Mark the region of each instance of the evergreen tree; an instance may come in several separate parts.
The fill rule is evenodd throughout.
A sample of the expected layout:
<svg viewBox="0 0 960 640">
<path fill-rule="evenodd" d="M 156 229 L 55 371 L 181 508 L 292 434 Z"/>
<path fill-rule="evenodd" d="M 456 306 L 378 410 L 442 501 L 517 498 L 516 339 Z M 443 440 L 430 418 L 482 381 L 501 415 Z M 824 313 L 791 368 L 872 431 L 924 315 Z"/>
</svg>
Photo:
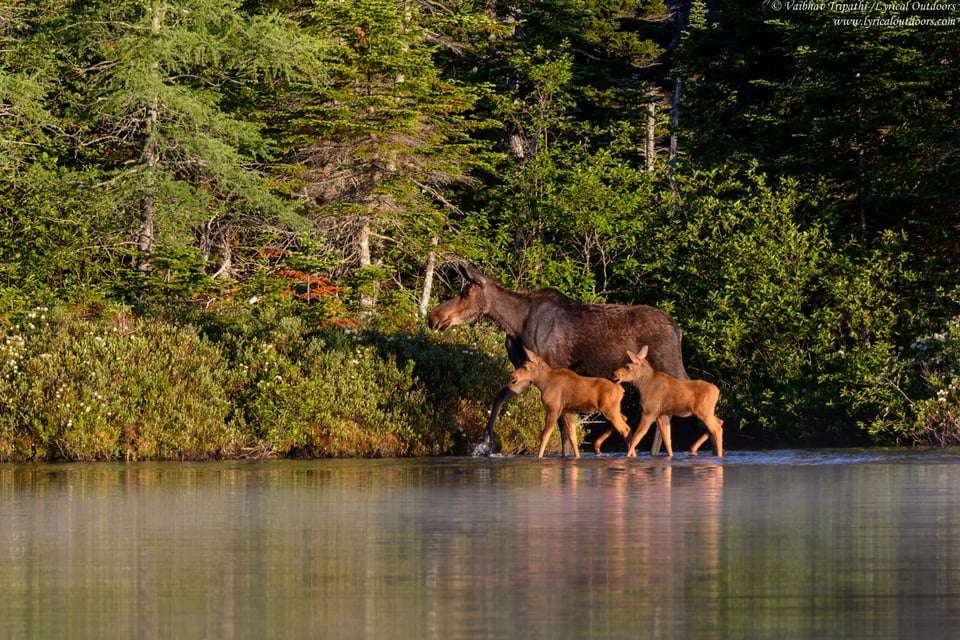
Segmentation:
<svg viewBox="0 0 960 640">
<path fill-rule="evenodd" d="M 243 110 L 250 108 L 243 90 L 254 85 L 266 90 L 274 80 L 318 73 L 317 46 L 281 15 L 243 13 L 239 3 L 216 0 L 185 0 L 173 3 L 126 0 L 86 3 L 65 14 L 50 16 L 37 29 L 56 33 L 71 97 L 63 109 L 79 132 L 77 150 L 81 165 L 100 177 L 92 192 L 107 201 L 136 250 L 135 266 L 143 275 L 158 271 L 166 279 L 178 269 L 186 278 L 193 278 L 204 249 L 214 247 L 223 253 L 227 267 L 231 241 L 229 227 L 251 217 L 258 220 L 282 214 L 286 204 L 272 193 L 256 163 L 268 156 L 270 143 Z"/>
<path fill-rule="evenodd" d="M 59 76 L 55 49 L 51 47 L 48 34 L 37 33 L 34 26 L 46 15 L 64 10 L 60 1 L 0 5 L 0 179 L 0 313 L 31 300 L 33 304 L 48 304 L 59 288 L 75 287 L 97 268 L 89 250 L 91 225 L 85 217 L 84 194 L 75 187 L 78 178 L 62 165 L 62 159 L 70 155 L 70 136 L 57 114 L 58 106 L 49 99 L 59 93 Z"/>
<path fill-rule="evenodd" d="M 310 204 L 322 235 L 338 250 L 365 307 L 374 304 L 381 282 L 396 276 L 403 287 L 406 274 L 416 274 L 443 229 L 447 212 L 454 208 L 447 192 L 452 187 L 470 182 L 469 169 L 484 161 L 483 148 L 468 136 L 476 126 L 470 114 L 478 94 L 455 80 L 443 77 L 433 57 L 437 49 L 423 23 L 426 19 L 413 0 L 399 3 L 388 0 L 361 0 L 354 2 L 320 1 L 310 18 L 315 31 L 339 45 L 330 69 L 330 81 L 291 97 L 285 139 L 293 165 L 291 190 Z"/>
<path fill-rule="evenodd" d="M 956 153 L 958 124 L 957 89 L 960 84 L 960 42 L 951 28 L 911 24 L 911 19 L 935 16 L 896 11 L 892 14 L 846 13 L 826 4 L 823 10 L 803 11 L 760 9 L 752 2 L 732 2 L 721 4 L 705 23 L 691 30 L 678 61 L 685 79 L 688 113 L 683 127 L 691 153 L 701 163 L 723 162 L 733 156 L 759 159 L 764 170 L 800 178 L 802 187 L 823 194 L 813 215 L 840 234 L 855 233 L 862 243 L 903 224 L 942 224 L 946 212 L 954 225 L 960 162 Z M 857 27 L 848 20 L 896 18 L 905 24 Z M 950 18 L 947 9 L 936 18 Z"/>
</svg>

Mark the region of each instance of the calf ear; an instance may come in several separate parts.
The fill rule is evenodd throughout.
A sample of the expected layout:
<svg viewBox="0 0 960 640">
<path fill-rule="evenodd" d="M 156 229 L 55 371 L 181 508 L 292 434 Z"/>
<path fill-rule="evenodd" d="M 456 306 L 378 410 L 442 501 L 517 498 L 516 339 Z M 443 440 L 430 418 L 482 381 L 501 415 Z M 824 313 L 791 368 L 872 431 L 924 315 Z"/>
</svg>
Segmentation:
<svg viewBox="0 0 960 640">
<path fill-rule="evenodd" d="M 636 364 L 639 364 L 641 359 L 638 355 L 628 350 L 627 353 L 628 356 L 631 361 Z"/>
<path fill-rule="evenodd" d="M 534 362 L 538 361 L 539 357 L 533 352 L 525 347 L 524 346 L 524 350 L 527 357 L 529 361 Z"/>
<path fill-rule="evenodd" d="M 637 359 L 636 361 L 642 360 L 642 359 L 646 358 L 648 351 L 648 346 L 644 345 L 641 349 L 639 353 L 637 355 Z"/>
</svg>

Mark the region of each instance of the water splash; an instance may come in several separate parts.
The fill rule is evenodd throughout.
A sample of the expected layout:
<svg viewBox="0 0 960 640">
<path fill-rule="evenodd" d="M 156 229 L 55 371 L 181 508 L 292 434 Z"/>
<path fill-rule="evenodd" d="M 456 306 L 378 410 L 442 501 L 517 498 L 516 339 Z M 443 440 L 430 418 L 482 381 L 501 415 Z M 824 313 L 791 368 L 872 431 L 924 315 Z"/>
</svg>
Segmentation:
<svg viewBox="0 0 960 640">
<path fill-rule="evenodd" d="M 493 453 L 491 444 L 485 441 L 481 441 L 474 446 L 471 452 L 471 457 L 490 457 Z"/>
</svg>

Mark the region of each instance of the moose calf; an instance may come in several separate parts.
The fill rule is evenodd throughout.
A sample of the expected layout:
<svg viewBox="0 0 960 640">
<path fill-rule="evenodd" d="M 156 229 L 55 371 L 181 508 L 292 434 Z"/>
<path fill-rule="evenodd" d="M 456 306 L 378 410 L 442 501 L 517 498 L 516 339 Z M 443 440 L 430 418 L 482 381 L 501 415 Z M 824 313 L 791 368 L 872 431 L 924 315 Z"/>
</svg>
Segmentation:
<svg viewBox="0 0 960 640">
<path fill-rule="evenodd" d="M 510 374 L 508 385 L 514 393 L 522 393 L 532 383 L 540 390 L 545 412 L 545 419 L 538 456 L 542 458 L 555 424 L 562 416 L 561 442 L 564 456 L 567 442 L 571 443 L 574 457 L 579 457 L 575 431 L 577 414 L 600 411 L 626 440 L 630 431 L 620 410 L 624 390 L 620 385 L 607 379 L 581 376 L 568 369 L 553 369 L 545 361 L 529 350 L 525 349 L 528 361 Z"/>
<path fill-rule="evenodd" d="M 715 408 L 719 398 L 719 389 L 711 383 L 701 380 L 679 380 L 663 372 L 654 371 L 646 358 L 648 349 L 645 345 L 638 354 L 627 352 L 631 362 L 614 372 L 614 381 L 633 383 L 640 396 L 642 413 L 640 422 L 628 442 L 627 457 L 634 457 L 636 447 L 654 421 L 663 416 L 685 417 L 694 415 L 706 424 L 708 434 L 703 435 L 691 448 L 690 452 L 694 454 L 709 436 L 713 441 L 717 457 L 722 456 L 722 421 L 715 416 Z M 669 430 L 660 429 L 669 455 L 673 455 Z"/>
</svg>

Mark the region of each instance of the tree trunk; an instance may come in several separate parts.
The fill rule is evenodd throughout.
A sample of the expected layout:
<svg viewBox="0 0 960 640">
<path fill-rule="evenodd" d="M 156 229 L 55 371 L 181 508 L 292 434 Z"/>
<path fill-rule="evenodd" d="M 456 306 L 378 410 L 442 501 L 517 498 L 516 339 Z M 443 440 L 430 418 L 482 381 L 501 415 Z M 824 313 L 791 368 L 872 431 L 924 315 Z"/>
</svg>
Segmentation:
<svg viewBox="0 0 960 640">
<path fill-rule="evenodd" d="M 148 106 L 144 124 L 146 139 L 142 161 L 145 168 L 146 184 L 144 192 L 140 200 L 139 223 L 137 246 L 139 254 L 138 270 L 143 273 L 148 273 L 152 268 L 150 260 L 155 237 L 154 222 L 155 195 L 156 183 L 155 168 L 159 161 L 159 145 L 157 139 L 157 126 L 159 118 L 158 98 L 154 97 Z M 158 9 L 152 17 L 152 31 L 156 33 L 160 32 L 161 16 L 159 12 L 163 9 Z M 159 62 L 153 62 L 153 68 L 155 72 L 159 72 Z"/>
<path fill-rule="evenodd" d="M 672 103 L 671 116 L 670 153 L 670 160 L 669 160 L 671 172 L 675 171 L 676 167 L 678 151 L 678 138 L 679 108 L 681 92 L 681 80 L 678 76 L 675 81 L 675 89 Z"/>
<path fill-rule="evenodd" d="M 858 189 L 856 203 L 862 244 L 866 247 L 868 238 L 867 229 L 867 222 L 866 201 L 868 188 L 865 165 L 864 140 L 866 136 L 864 130 L 863 101 L 861 85 L 861 73 L 855 73 L 855 86 L 857 102 L 857 127 L 854 137 L 853 147 L 856 151 L 856 168 Z"/>
<path fill-rule="evenodd" d="M 150 259 L 155 236 L 154 227 L 155 189 L 156 179 L 154 173 L 155 167 L 159 160 L 159 152 L 156 137 L 156 126 L 158 118 L 158 113 L 156 101 L 148 109 L 145 124 L 147 135 L 147 141 L 143 159 L 146 175 L 146 182 L 145 191 L 140 200 L 139 223 L 137 247 L 140 255 L 139 259 L 138 270 L 145 273 L 151 270 Z"/>
<path fill-rule="evenodd" d="M 646 147 L 645 154 L 646 158 L 645 163 L 647 172 L 653 172 L 655 168 L 655 129 L 656 105 L 651 96 L 651 100 L 647 106 Z"/>
<path fill-rule="evenodd" d="M 424 284 L 419 309 L 419 314 L 422 319 L 426 317 L 432 290 L 433 281 L 436 267 L 436 251 L 432 249 L 427 253 L 427 261 L 425 271 Z M 439 242 L 438 236 L 433 236 L 431 240 L 431 245 L 435 247 Z"/>
<path fill-rule="evenodd" d="M 370 248 L 370 228 L 368 219 L 363 219 L 358 239 L 359 265 L 361 269 L 372 266 L 372 260 Z M 372 308 L 375 303 L 375 297 L 367 293 L 361 293 L 360 300 L 361 307 L 365 309 Z"/>
</svg>

